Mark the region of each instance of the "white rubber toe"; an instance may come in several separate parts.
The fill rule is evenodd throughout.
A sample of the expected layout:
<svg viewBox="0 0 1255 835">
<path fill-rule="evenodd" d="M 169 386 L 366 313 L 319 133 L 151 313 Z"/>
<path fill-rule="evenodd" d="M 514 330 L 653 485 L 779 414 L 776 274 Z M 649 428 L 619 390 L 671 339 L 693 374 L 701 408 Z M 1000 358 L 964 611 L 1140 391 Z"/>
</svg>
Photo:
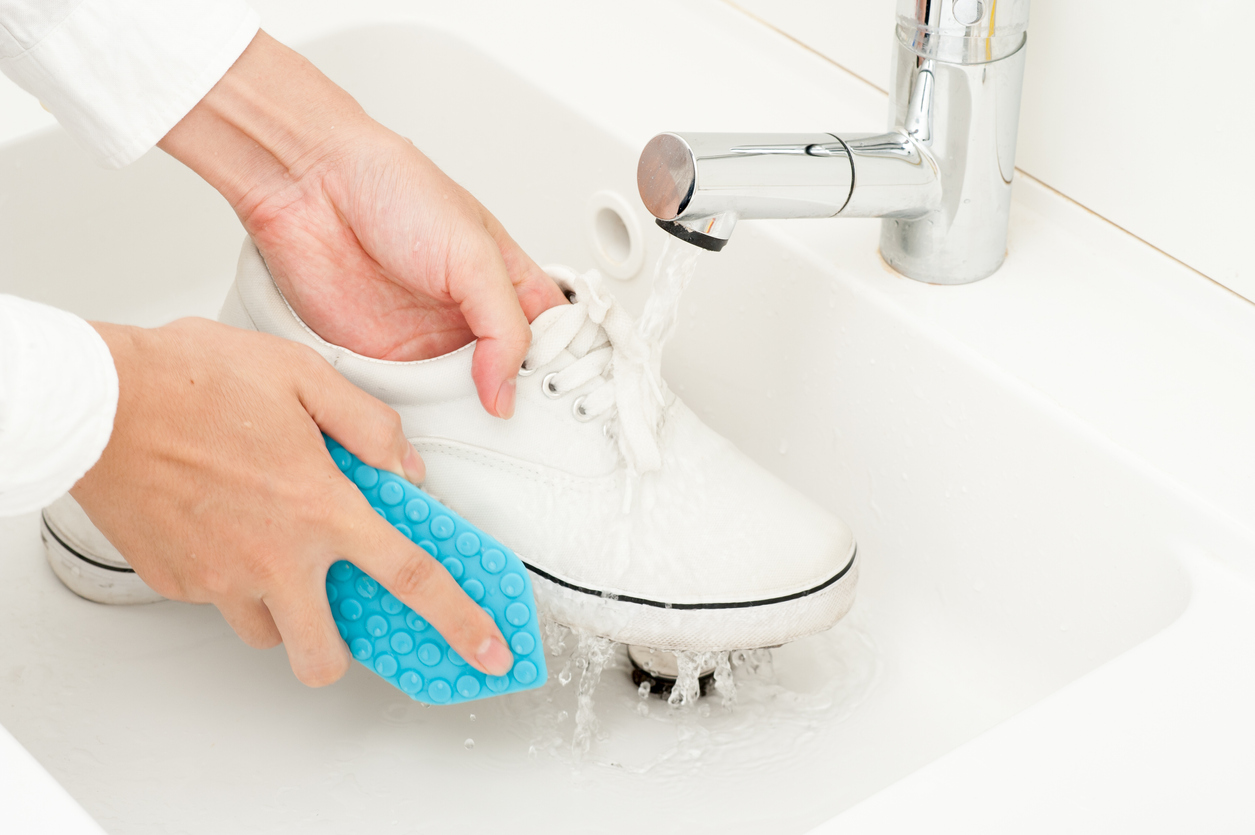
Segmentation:
<svg viewBox="0 0 1255 835">
<path fill-rule="evenodd" d="M 653 600 L 607 595 L 558 580 L 529 564 L 539 605 L 557 622 L 591 632 L 622 643 L 675 652 L 684 651 L 702 652 L 760 648 L 780 645 L 828 629 L 847 614 L 853 604 L 858 578 L 857 550 L 853 545 L 847 562 L 838 573 L 806 591 L 779 598 L 703 604 L 669 604 Z"/>
</svg>

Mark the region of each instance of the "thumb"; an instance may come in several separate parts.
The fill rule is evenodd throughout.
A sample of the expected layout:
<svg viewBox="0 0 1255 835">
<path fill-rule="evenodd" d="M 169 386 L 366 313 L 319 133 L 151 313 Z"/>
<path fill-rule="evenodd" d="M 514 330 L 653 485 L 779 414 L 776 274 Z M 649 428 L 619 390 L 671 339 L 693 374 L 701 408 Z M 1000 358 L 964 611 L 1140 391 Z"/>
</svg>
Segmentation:
<svg viewBox="0 0 1255 835">
<path fill-rule="evenodd" d="M 400 416 L 392 408 L 353 385 L 312 349 L 304 348 L 308 367 L 298 377 L 298 397 L 311 418 L 324 433 L 332 437 L 366 464 L 395 474 L 415 484 L 421 483 L 425 476 L 425 467 L 418 453 L 405 437 Z"/>
<path fill-rule="evenodd" d="M 469 328 L 478 339 L 472 362 L 472 373 L 481 402 L 488 412 L 502 418 L 510 418 L 514 410 L 516 377 L 530 344 L 531 332 L 501 254 L 494 241 L 485 233 L 469 260 L 460 264 L 450 278 L 450 294 L 458 304 Z"/>
</svg>

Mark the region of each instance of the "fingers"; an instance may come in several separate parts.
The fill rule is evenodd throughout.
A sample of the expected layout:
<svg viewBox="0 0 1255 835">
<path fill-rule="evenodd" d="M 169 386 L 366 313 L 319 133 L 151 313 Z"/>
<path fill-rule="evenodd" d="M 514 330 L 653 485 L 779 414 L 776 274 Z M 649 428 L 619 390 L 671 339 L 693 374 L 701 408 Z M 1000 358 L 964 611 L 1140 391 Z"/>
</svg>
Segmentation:
<svg viewBox="0 0 1255 835">
<path fill-rule="evenodd" d="M 259 649 L 269 649 L 282 642 L 282 637 L 268 608 L 259 599 L 243 600 L 231 598 L 217 602 L 217 607 L 227 622 L 241 639 L 250 646 Z"/>
<path fill-rule="evenodd" d="M 530 344 L 531 332 L 502 257 L 494 242 L 485 237 L 466 261 L 455 266 L 450 273 L 450 294 L 459 307 L 471 331 L 478 339 L 473 358 L 472 373 L 481 402 L 488 412 L 502 418 L 510 418 L 514 410 L 516 377 Z"/>
<path fill-rule="evenodd" d="M 298 394 L 302 403 L 317 426 L 364 462 L 374 467 L 387 470 L 418 485 L 425 477 L 425 467 L 419 455 L 405 437 L 400 417 L 393 409 L 350 383 L 312 350 L 300 349 L 302 360 L 309 366 L 308 373 L 298 375 Z"/>
<path fill-rule="evenodd" d="M 557 305 L 567 303 L 567 299 L 556 283 L 519 246 L 495 217 L 483 208 L 482 213 L 484 225 L 497 244 L 524 314 L 530 323 L 541 313 Z"/>
<path fill-rule="evenodd" d="M 513 657 L 491 616 L 468 597 L 450 574 L 425 551 L 415 545 L 385 522 L 375 517 L 372 524 L 343 549 L 345 557 L 379 582 L 396 597 L 430 622 L 463 659 L 482 672 L 492 675 L 504 675 L 513 667 Z"/>
<path fill-rule="evenodd" d="M 296 587 L 282 587 L 266 597 L 264 601 L 282 638 L 293 672 L 302 683 L 312 687 L 320 687 L 334 682 L 344 675 L 351 661 L 349 653 L 334 624 L 322 580 L 315 580 Z"/>
</svg>

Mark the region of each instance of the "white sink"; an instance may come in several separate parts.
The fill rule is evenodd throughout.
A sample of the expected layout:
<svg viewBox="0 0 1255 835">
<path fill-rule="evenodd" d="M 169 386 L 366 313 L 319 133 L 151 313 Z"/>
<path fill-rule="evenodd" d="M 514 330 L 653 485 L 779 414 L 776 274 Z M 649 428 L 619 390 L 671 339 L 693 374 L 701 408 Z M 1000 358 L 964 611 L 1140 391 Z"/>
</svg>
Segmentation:
<svg viewBox="0 0 1255 835">
<path fill-rule="evenodd" d="M 214 609 L 169 603 L 117 610 L 83 602 L 61 587 L 44 564 L 34 516 L 4 522 L 0 537 L 12 578 L 0 590 L 0 720 L 109 832 L 598 831 L 805 832 L 826 821 L 831 831 L 893 831 L 896 826 L 971 822 L 1070 781 L 1096 788 L 1090 801 L 1058 796 L 1008 831 L 1124 803 L 1120 787 L 1148 792 L 1131 819 L 1166 828 L 1175 818 L 1167 789 L 1181 779 L 1214 793 L 1208 812 L 1243 820 L 1218 773 L 1255 778 L 1235 751 L 1255 738 L 1238 705 L 1255 690 L 1252 662 L 1224 649 L 1255 622 L 1255 595 L 1246 577 L 1255 548 L 1249 528 L 1119 443 L 1031 371 L 1032 348 L 1000 354 L 957 333 L 956 306 L 1004 317 L 995 329 L 1012 345 L 1015 319 L 1049 321 L 1047 273 L 1076 261 L 1080 238 L 1053 217 L 1081 211 L 1023 178 L 1018 184 L 1008 265 L 993 279 L 967 288 L 930 287 L 898 277 L 877 261 L 875 222 L 743 223 L 724 253 L 702 256 L 664 369 L 669 382 L 703 418 L 763 464 L 850 522 L 859 539 L 863 581 L 851 623 L 835 636 L 780 652 L 780 670 L 798 682 L 833 647 L 861 674 L 876 673 L 818 725 L 760 742 L 789 755 L 769 758 L 732 737 L 689 765 L 636 773 L 595 755 L 575 766 L 569 756 L 528 755 L 534 713 L 557 708 L 514 696 L 461 707 L 422 709 L 358 666 L 338 685 L 312 692 L 294 681 L 281 650 L 257 653 L 236 640 Z M 635 199 L 634 168 L 642 136 L 660 129 L 802 127 L 742 121 L 720 125 L 674 123 L 675 101 L 627 132 L 603 125 L 604 100 L 581 111 L 576 93 L 557 95 L 452 34 L 410 22 L 384 2 L 357 29 L 334 20 L 301 50 L 359 99 L 374 116 L 409 137 L 485 203 L 538 261 L 593 266 L 597 205 L 624 205 L 645 266 L 614 290 L 638 311 L 664 239 Z M 57 304 L 89 317 L 153 325 L 184 314 L 213 316 L 230 279 L 242 232 L 223 200 L 159 152 L 120 173 L 99 171 L 59 132 L 0 147 L 0 289 Z M 607 671 L 599 691 L 606 751 L 659 731 L 661 704 L 645 719 L 630 710 L 634 688 L 620 670 Z M 857 130 L 883 112 L 883 100 L 847 78 L 836 90 Z M 1214 687 L 1225 690 L 1214 711 L 1161 712 L 1155 704 L 1193 706 Z M 1230 661 L 1176 674 L 1162 666 L 1211 653 Z M 1122 750 L 1146 722 L 1156 722 L 1157 748 Z M 1181 769 L 1201 744 L 1214 769 Z M 1001 786 L 997 801 L 972 799 L 973 786 Z M 607 60 L 604 73 L 622 87 L 630 71 Z M 1211 745 L 1222 727 L 1235 747 Z M 551 675 L 550 695 L 571 696 Z"/>
</svg>

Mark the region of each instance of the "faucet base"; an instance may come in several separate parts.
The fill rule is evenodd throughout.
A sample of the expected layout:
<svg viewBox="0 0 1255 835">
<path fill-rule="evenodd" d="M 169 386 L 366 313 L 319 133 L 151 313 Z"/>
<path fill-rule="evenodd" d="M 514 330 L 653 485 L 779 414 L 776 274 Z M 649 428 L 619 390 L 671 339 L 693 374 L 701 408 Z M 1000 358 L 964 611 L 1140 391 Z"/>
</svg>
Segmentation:
<svg viewBox="0 0 1255 835">
<path fill-rule="evenodd" d="M 1002 265 L 1005 256 L 1020 100 L 1026 45 L 1000 60 L 978 64 L 947 63 L 920 56 L 899 39 L 894 70 L 891 123 L 907 126 L 907 135 L 935 161 L 940 177 L 940 202 L 931 212 L 915 218 L 884 218 L 879 246 L 885 262 L 904 275 L 927 283 L 947 285 L 966 284 L 988 277 Z"/>
</svg>

